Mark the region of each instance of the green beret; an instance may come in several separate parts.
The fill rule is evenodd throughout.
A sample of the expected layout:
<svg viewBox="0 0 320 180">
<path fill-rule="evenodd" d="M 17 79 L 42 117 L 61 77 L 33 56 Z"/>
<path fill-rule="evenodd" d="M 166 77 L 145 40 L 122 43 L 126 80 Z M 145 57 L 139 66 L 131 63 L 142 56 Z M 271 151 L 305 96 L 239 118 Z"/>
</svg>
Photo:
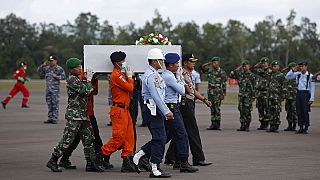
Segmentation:
<svg viewBox="0 0 320 180">
<path fill-rule="evenodd" d="M 247 65 L 251 63 L 247 60 L 243 60 L 241 64 L 243 65 Z"/>
<path fill-rule="evenodd" d="M 81 61 L 77 58 L 69 58 L 66 63 L 67 68 L 70 69 L 77 67 L 81 65 Z"/>
<path fill-rule="evenodd" d="M 260 63 L 267 62 L 269 62 L 269 58 L 265 57 L 263 57 L 260 59 Z"/>
<path fill-rule="evenodd" d="M 288 67 L 295 67 L 296 65 L 296 63 L 294 62 L 292 62 L 288 64 Z"/>
<path fill-rule="evenodd" d="M 279 65 L 279 61 L 275 60 L 273 61 L 272 61 L 271 65 Z"/>
<path fill-rule="evenodd" d="M 220 57 L 214 56 L 216 57 L 212 57 L 211 60 L 212 61 L 219 61 L 220 63 Z"/>
</svg>

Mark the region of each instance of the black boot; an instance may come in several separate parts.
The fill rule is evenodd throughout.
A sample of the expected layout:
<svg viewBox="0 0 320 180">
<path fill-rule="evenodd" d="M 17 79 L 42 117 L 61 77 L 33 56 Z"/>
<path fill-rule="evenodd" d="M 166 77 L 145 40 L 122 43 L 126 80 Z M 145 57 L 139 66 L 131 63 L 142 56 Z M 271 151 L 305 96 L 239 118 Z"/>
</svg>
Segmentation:
<svg viewBox="0 0 320 180">
<path fill-rule="evenodd" d="M 304 131 L 303 129 L 303 134 L 308 134 L 307 130 L 308 132 L 308 126 L 305 126 Z"/>
<path fill-rule="evenodd" d="M 256 129 L 259 130 L 267 130 L 268 124 L 268 122 L 264 121 L 262 121 L 260 127 Z"/>
<path fill-rule="evenodd" d="M 303 126 L 298 126 L 300 127 L 299 130 L 294 133 L 298 134 L 302 134 L 304 130 Z"/>
<path fill-rule="evenodd" d="M 245 131 L 245 124 L 243 123 L 241 123 L 241 125 L 239 129 L 236 130 L 238 131 Z"/>
<path fill-rule="evenodd" d="M 275 128 L 274 125 L 270 125 L 270 128 L 265 132 L 275 132 Z"/>
<path fill-rule="evenodd" d="M 221 130 L 220 126 L 220 122 L 222 121 L 218 121 L 216 122 L 217 124 L 217 129 L 215 129 L 220 131 Z"/>
<path fill-rule="evenodd" d="M 48 162 L 46 166 L 54 172 L 62 172 L 61 168 L 59 167 L 57 163 L 58 159 L 58 157 L 53 155 L 52 156 Z"/>
<path fill-rule="evenodd" d="M 292 131 L 296 131 L 296 123 L 293 123 L 292 128 L 291 132 Z"/>
<path fill-rule="evenodd" d="M 173 165 L 173 169 L 177 170 L 181 168 L 181 160 L 176 160 L 174 164 Z"/>
<path fill-rule="evenodd" d="M 248 132 L 250 131 L 250 122 L 246 122 L 245 125 L 245 131 Z"/>
<path fill-rule="evenodd" d="M 286 131 L 292 131 L 292 123 L 288 123 L 288 127 L 285 129 L 283 130 Z"/>
<path fill-rule="evenodd" d="M 114 167 L 110 162 L 110 156 L 102 155 L 102 163 L 105 169 L 112 169 Z"/>
<path fill-rule="evenodd" d="M 149 159 L 150 157 L 146 155 L 142 156 L 139 160 L 139 161 L 138 165 L 139 169 L 143 169 L 148 172 L 151 172 L 151 166 L 149 162 Z"/>
<path fill-rule="evenodd" d="M 61 159 L 60 158 L 59 166 L 64 168 L 67 169 L 76 169 L 76 167 L 74 164 L 73 166 L 69 159 L 69 155 L 68 157 L 64 155 L 63 155 Z"/>
<path fill-rule="evenodd" d="M 121 169 L 121 172 L 136 172 L 136 170 L 134 166 L 130 161 L 128 157 L 123 157 L 123 161 Z"/>
<path fill-rule="evenodd" d="M 215 130 L 216 128 L 216 127 L 215 123 L 216 125 L 215 121 L 211 121 L 211 125 L 206 129 L 209 130 Z"/>
<path fill-rule="evenodd" d="M 87 162 L 86 167 L 86 171 L 91 172 L 103 172 L 105 170 L 102 164 L 102 162 L 100 158 L 95 155 L 95 153 L 90 153 L 90 156 L 88 157 L 86 157 Z"/>
<path fill-rule="evenodd" d="M 186 172 L 190 173 L 197 172 L 199 169 L 190 165 L 187 160 L 187 158 L 183 158 L 181 159 L 180 168 L 180 172 Z"/>
<path fill-rule="evenodd" d="M 279 124 L 275 124 L 277 125 L 274 125 L 274 131 L 275 133 L 279 133 L 278 128 L 279 130 Z"/>
</svg>

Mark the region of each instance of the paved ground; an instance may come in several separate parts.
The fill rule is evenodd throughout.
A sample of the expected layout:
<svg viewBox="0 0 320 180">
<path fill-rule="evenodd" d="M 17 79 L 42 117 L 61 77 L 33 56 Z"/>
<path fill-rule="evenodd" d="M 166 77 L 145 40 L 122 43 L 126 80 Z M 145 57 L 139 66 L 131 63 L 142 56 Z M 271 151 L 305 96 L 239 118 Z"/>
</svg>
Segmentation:
<svg viewBox="0 0 320 180">
<path fill-rule="evenodd" d="M 253 112 L 252 130 L 248 132 L 238 132 L 234 129 L 239 127 L 237 107 L 224 105 L 222 109 L 222 132 L 204 130 L 209 125 L 209 109 L 199 103 L 196 106 L 198 122 L 205 154 L 208 161 L 212 161 L 214 165 L 207 167 L 200 167 L 200 173 L 186 174 L 172 170 L 170 166 L 162 165 L 163 169 L 171 172 L 174 179 L 209 179 L 226 180 L 287 179 L 310 179 L 315 180 L 320 179 L 320 135 L 319 108 L 312 109 L 310 135 L 297 135 L 291 132 L 282 131 L 287 124 L 284 119 L 285 114 L 281 114 L 282 123 L 280 133 L 277 134 L 254 130 L 258 127 L 256 108 Z M 66 95 L 63 91 L 61 98 L 60 123 L 56 125 L 50 125 L 41 123 L 46 119 L 47 108 L 42 90 L 35 90 L 31 92 L 30 109 L 20 109 L 21 98 L 20 94 L 12 100 L 5 111 L 0 106 L 0 179 L 30 179 L 34 180 L 65 179 L 140 179 L 148 177 L 148 173 L 135 174 L 137 173 L 125 174 L 120 173 L 121 162 L 119 152 L 115 153 L 110 160 L 116 168 L 102 173 L 90 173 L 84 171 L 85 163 L 81 144 L 70 160 L 79 167 L 75 170 L 66 170 L 61 173 L 54 173 L 44 166 L 49 158 L 53 148 L 61 136 L 65 122 L 63 118 L 66 105 Z M 107 113 L 109 109 L 105 95 L 99 95 L 96 99 L 95 109 L 103 141 L 106 142 L 111 133 L 111 128 L 107 126 L 108 120 Z M 151 137 L 146 127 L 137 127 L 139 147 Z M 0 90 L 0 97 L 6 97 L 7 91 Z M 99 94 L 104 94 L 105 90 L 101 90 Z M 139 116 L 139 125 L 141 120 Z"/>
</svg>

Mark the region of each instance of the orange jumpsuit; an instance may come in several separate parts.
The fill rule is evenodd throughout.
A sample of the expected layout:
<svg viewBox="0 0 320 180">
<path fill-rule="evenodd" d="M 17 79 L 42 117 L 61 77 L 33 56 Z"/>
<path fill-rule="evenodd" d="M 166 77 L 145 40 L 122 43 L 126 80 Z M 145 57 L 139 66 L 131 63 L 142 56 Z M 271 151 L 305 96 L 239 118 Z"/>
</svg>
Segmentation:
<svg viewBox="0 0 320 180">
<path fill-rule="evenodd" d="M 112 100 L 113 104 L 109 113 L 112 124 L 112 136 L 109 140 L 107 144 L 106 144 L 101 147 L 102 153 L 108 156 L 122 147 L 121 157 L 127 157 L 131 153 L 133 153 L 134 147 L 134 130 L 132 120 L 129 111 L 130 95 L 133 91 L 134 87 L 134 80 L 131 78 L 127 78 L 126 75 L 121 72 L 118 69 L 114 68 L 111 74 L 110 79 L 110 87 L 112 96 Z"/>
<path fill-rule="evenodd" d="M 16 70 L 13 74 L 14 78 L 18 80 L 17 81 L 13 88 L 10 92 L 9 94 L 3 102 L 4 104 L 8 104 L 11 98 L 12 98 L 20 91 L 21 91 L 24 97 L 23 96 L 22 102 L 22 106 L 27 106 L 27 104 L 30 94 L 27 88 L 25 87 L 24 82 L 19 81 L 18 78 L 20 77 L 24 79 L 26 79 L 27 76 L 22 66 L 20 69 Z"/>
</svg>

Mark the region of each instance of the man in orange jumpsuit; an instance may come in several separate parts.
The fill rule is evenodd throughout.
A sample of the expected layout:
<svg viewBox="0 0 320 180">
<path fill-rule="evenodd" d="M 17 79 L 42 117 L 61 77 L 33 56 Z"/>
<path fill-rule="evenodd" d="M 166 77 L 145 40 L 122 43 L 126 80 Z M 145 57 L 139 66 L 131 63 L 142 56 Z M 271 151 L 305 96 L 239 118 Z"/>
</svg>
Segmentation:
<svg viewBox="0 0 320 180">
<path fill-rule="evenodd" d="M 109 113 L 112 124 L 112 136 L 107 143 L 101 147 L 102 153 L 105 155 L 104 160 L 109 159 L 111 154 L 121 148 L 122 148 L 121 158 L 123 158 L 123 162 L 121 172 L 135 172 L 134 166 L 129 162 L 128 155 L 133 153 L 134 147 L 134 130 L 132 121 L 129 110 L 130 98 L 130 93 L 132 93 L 134 88 L 134 81 L 132 78 L 133 73 L 130 67 L 126 65 L 125 59 L 127 55 L 123 52 L 119 51 L 120 52 L 113 52 L 110 56 L 111 61 L 114 66 L 113 72 L 111 73 L 110 80 L 110 86 L 112 97 L 112 105 L 111 110 Z"/>
<path fill-rule="evenodd" d="M 25 70 L 27 69 L 27 64 L 23 62 L 21 64 L 21 68 L 17 69 L 13 74 L 14 78 L 18 80 L 17 81 L 13 88 L 10 92 L 9 94 L 4 101 L 1 102 L 4 109 L 6 109 L 6 105 L 9 103 L 10 99 L 14 97 L 19 91 L 21 91 L 24 97 L 23 96 L 22 103 L 22 108 L 29 108 L 29 106 L 27 104 L 30 94 L 28 90 L 24 85 L 25 81 L 29 81 L 29 79 L 26 74 Z"/>
</svg>

